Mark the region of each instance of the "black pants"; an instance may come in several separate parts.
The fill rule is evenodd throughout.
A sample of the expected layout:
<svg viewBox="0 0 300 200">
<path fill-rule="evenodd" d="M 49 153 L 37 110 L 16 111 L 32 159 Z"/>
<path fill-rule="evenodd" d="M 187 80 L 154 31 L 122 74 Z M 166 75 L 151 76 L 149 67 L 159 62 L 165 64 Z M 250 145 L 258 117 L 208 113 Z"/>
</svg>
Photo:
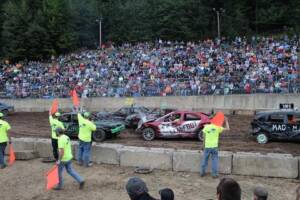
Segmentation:
<svg viewBox="0 0 300 200">
<path fill-rule="evenodd" d="M 52 139 L 52 145 L 53 155 L 56 161 L 57 159 L 58 161 L 58 156 L 59 158 L 58 153 L 58 140 L 57 139 L 53 139 L 52 137 L 51 141 Z"/>
</svg>

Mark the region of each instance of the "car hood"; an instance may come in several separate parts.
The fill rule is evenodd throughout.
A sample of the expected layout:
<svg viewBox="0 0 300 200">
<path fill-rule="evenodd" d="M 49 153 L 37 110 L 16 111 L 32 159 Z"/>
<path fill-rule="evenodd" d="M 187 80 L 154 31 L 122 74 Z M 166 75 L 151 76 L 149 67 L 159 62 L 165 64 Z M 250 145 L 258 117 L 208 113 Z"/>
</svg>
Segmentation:
<svg viewBox="0 0 300 200">
<path fill-rule="evenodd" d="M 140 119 L 139 123 L 138 121 L 138 125 L 137 129 L 141 128 L 142 125 L 147 122 L 152 122 L 156 120 L 157 118 L 157 116 L 155 115 L 147 115 L 144 113 L 139 113 Z"/>
<path fill-rule="evenodd" d="M 11 105 L 2 104 L 4 105 L 0 105 L 0 109 L 13 109 L 15 107 L 13 106 L 9 106 Z"/>
</svg>

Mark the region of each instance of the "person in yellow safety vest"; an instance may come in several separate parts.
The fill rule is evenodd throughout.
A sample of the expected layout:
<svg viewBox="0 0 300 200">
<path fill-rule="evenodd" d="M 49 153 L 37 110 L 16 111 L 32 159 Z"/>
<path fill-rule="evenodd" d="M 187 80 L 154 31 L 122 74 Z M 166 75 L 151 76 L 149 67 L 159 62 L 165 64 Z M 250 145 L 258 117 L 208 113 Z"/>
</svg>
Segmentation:
<svg viewBox="0 0 300 200">
<path fill-rule="evenodd" d="M 67 173 L 75 179 L 79 184 L 79 189 L 83 189 L 85 182 L 83 178 L 72 168 L 72 158 L 73 158 L 70 138 L 66 135 L 64 133 L 64 129 L 58 128 L 54 131 L 57 133 L 58 139 L 59 157 L 56 163 L 58 166 L 59 183 L 56 188 L 53 189 L 57 190 L 61 190 L 63 186 L 63 178 L 62 174 L 65 167 L 67 172 Z"/>
<path fill-rule="evenodd" d="M 7 121 L 2 120 L 4 116 L 4 114 L 2 113 L 0 113 L 0 168 L 3 169 L 7 166 L 5 160 L 5 150 L 8 142 L 9 144 L 11 143 L 11 139 L 9 134 L 8 132 L 11 128 L 11 127 Z"/>
<path fill-rule="evenodd" d="M 95 131 L 96 131 L 96 125 L 91 121 L 89 119 L 91 115 L 89 112 L 84 112 L 83 116 L 79 113 L 78 113 L 79 133 L 78 137 L 79 139 L 79 145 L 77 159 L 78 157 L 78 164 L 83 166 L 88 167 L 92 166 L 92 162 L 90 162 L 91 153 L 92 137 L 92 132 Z"/>
<path fill-rule="evenodd" d="M 219 136 L 225 129 L 225 131 L 230 130 L 228 120 L 225 116 L 225 127 L 215 126 L 217 125 L 211 124 L 205 125 L 204 129 L 202 130 L 203 134 L 204 142 L 203 140 L 204 148 L 204 153 L 203 158 L 201 162 L 200 176 L 202 177 L 205 176 L 205 172 L 208 164 L 209 157 L 211 156 L 212 164 L 211 162 L 212 173 L 212 177 L 214 178 L 218 178 L 218 161 L 219 159 L 218 154 L 218 150 Z"/>
<path fill-rule="evenodd" d="M 65 129 L 64 124 L 60 121 L 57 119 L 62 115 L 58 112 L 57 112 L 52 116 L 49 112 L 49 121 L 51 128 L 51 139 L 52 145 L 53 155 L 56 161 L 58 160 L 58 138 L 55 131 L 58 128 Z"/>
</svg>

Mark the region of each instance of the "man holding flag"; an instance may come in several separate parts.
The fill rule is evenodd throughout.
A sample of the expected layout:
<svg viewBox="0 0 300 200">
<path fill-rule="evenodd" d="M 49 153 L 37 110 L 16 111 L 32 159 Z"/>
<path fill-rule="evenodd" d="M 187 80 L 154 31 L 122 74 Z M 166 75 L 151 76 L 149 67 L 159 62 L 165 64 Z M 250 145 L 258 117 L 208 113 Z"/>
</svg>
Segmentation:
<svg viewBox="0 0 300 200">
<path fill-rule="evenodd" d="M 78 113 L 79 133 L 78 137 L 79 139 L 78 159 L 78 164 L 83 166 L 88 167 L 92 166 L 92 163 L 90 161 L 91 154 L 92 136 L 92 132 L 96 130 L 96 125 L 91 121 L 89 119 L 91 115 L 89 112 L 85 112 L 84 111 L 83 116 L 79 113 Z"/>
<path fill-rule="evenodd" d="M 58 160 L 58 138 L 55 131 L 58 128 L 65 129 L 63 123 L 57 119 L 62 115 L 58 112 L 56 112 L 52 115 L 50 110 L 49 115 L 49 120 L 51 128 L 51 137 L 52 145 L 53 155 L 56 161 Z"/>
<path fill-rule="evenodd" d="M 211 164 L 212 172 L 212 177 L 214 178 L 218 178 L 218 163 L 219 159 L 218 155 L 218 151 L 219 135 L 224 131 L 230 130 L 228 120 L 224 115 L 223 113 L 217 113 L 215 117 L 211 120 L 211 124 L 205 125 L 204 129 L 202 130 L 203 134 L 204 142 L 203 140 L 204 148 L 204 153 L 203 158 L 201 164 L 200 175 L 202 178 L 205 174 L 206 169 L 208 164 L 209 157 L 211 156 L 211 160 L 212 160 Z M 224 121 L 225 119 L 225 127 L 222 127 Z"/>
<path fill-rule="evenodd" d="M 89 112 L 85 112 L 84 111 L 83 116 L 78 112 L 80 103 L 75 89 L 71 93 L 72 97 L 73 105 L 78 114 L 77 113 L 79 128 L 79 132 L 78 136 L 79 140 L 79 146 L 77 156 L 78 164 L 83 166 L 88 167 L 92 166 L 92 163 L 90 161 L 91 154 L 92 138 L 92 132 L 96 130 L 96 125 L 91 121 L 89 119 L 91 115 Z"/>
<path fill-rule="evenodd" d="M 67 173 L 73 177 L 79 184 L 79 189 L 83 189 L 85 182 L 81 176 L 72 168 L 72 157 L 73 159 L 71 144 L 70 138 L 66 135 L 64 134 L 64 130 L 58 127 L 55 131 L 58 137 L 58 138 L 59 157 L 56 163 L 58 165 L 58 169 L 59 183 L 55 190 L 61 190 L 63 185 L 63 178 L 62 174 L 65 167 L 67 172 Z"/>
<path fill-rule="evenodd" d="M 5 150 L 8 142 L 11 143 L 11 139 L 9 133 L 8 135 L 8 131 L 12 128 L 11 127 L 8 122 L 7 122 L 1 119 L 4 117 L 4 114 L 0 112 L 0 168 L 3 169 L 7 166 L 5 160 Z"/>
</svg>

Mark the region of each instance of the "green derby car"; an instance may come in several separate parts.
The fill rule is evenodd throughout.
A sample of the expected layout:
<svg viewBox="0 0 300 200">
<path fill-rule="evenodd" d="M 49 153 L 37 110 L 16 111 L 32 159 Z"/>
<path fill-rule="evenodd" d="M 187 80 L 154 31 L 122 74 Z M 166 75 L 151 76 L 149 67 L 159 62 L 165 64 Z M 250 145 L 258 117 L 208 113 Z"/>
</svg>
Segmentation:
<svg viewBox="0 0 300 200">
<path fill-rule="evenodd" d="M 95 132 L 93 132 L 92 136 L 92 140 L 96 142 L 101 142 L 105 140 L 105 139 L 112 138 L 118 135 L 124 130 L 125 130 L 125 124 L 122 123 L 117 121 L 109 120 L 101 120 L 96 117 L 92 119 L 97 128 Z M 70 113 L 66 113 L 62 114 L 59 120 L 63 122 L 65 126 L 66 130 L 66 135 L 67 135 L 73 138 L 77 138 L 79 130 L 77 115 L 77 113 L 72 112 Z"/>
</svg>

